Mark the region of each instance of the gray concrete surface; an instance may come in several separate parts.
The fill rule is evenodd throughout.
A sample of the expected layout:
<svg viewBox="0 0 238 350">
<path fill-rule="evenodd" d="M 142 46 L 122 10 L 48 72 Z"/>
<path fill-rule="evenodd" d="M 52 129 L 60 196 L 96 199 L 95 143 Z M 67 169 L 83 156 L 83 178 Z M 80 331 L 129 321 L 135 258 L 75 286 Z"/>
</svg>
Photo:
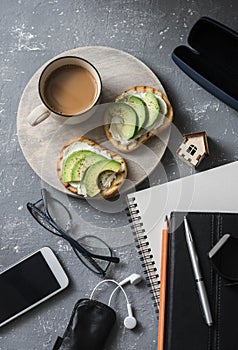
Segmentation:
<svg viewBox="0 0 238 350">
<path fill-rule="evenodd" d="M 124 0 L 101 1 L 71 0 L 0 0 L 1 41 L 0 46 L 0 89 L 1 93 L 0 104 L 0 209 L 0 267 L 1 271 L 27 254 L 45 245 L 52 247 L 70 276 L 71 284 L 67 290 L 6 326 L 0 330 L 0 350 L 51 350 L 57 336 L 62 335 L 76 300 L 83 297 L 87 297 L 99 279 L 84 268 L 66 243 L 39 227 L 26 210 L 26 202 L 39 199 L 42 182 L 34 173 L 25 160 L 18 143 L 16 128 L 17 108 L 23 89 L 34 72 L 46 61 L 63 51 L 80 46 L 95 45 L 105 45 L 126 51 L 145 62 L 160 78 L 173 105 L 175 113 L 174 128 L 169 146 L 160 165 L 151 175 L 149 186 L 167 180 L 160 177 L 161 166 L 165 169 L 169 180 L 181 176 L 189 175 L 192 171 L 189 167 L 174 158 L 174 151 L 180 143 L 177 136 L 177 129 L 182 133 L 206 130 L 209 138 L 210 155 L 201 166 L 201 170 L 237 160 L 238 128 L 237 113 L 201 88 L 181 72 L 171 60 L 171 53 L 177 45 L 186 43 L 186 38 L 190 28 L 203 15 L 211 16 L 238 31 L 238 3 L 234 0 L 203 0 L 199 1 L 187 0 L 136 1 Z M 86 202 L 64 197 L 52 189 L 48 188 L 53 196 L 59 197 L 70 205 L 74 213 L 79 234 L 96 233 L 105 239 L 112 245 L 122 262 L 119 267 L 110 270 L 109 276 L 119 280 L 134 272 L 143 273 L 136 252 L 125 212 L 121 211 L 111 214 L 93 207 Z M 105 350 L 142 350 L 146 349 L 155 350 L 157 341 L 157 321 L 148 289 L 144 281 L 139 287 L 127 286 L 127 291 L 133 305 L 135 314 L 138 320 L 138 328 L 134 331 L 127 331 L 123 326 L 123 319 L 126 315 L 126 306 L 122 296 L 118 295 L 113 305 L 118 312 L 117 324 L 109 338 Z M 98 296 L 106 302 L 110 290 L 105 287 L 105 292 L 99 291 Z M 140 188 L 148 186 L 148 182 L 141 185 Z"/>
</svg>

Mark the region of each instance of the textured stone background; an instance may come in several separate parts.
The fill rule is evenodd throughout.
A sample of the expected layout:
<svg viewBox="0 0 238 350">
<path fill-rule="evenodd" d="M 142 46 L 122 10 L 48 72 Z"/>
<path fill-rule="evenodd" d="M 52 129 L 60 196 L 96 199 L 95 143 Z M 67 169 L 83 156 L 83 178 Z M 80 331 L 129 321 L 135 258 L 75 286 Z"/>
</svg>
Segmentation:
<svg viewBox="0 0 238 350">
<path fill-rule="evenodd" d="M 79 298 L 88 296 L 90 291 L 100 279 L 88 272 L 77 259 L 67 244 L 44 230 L 35 223 L 26 210 L 26 202 L 39 199 L 40 194 L 41 180 L 35 175 L 25 160 L 18 143 L 16 127 L 17 108 L 23 89 L 35 71 L 46 61 L 63 51 L 81 46 L 94 45 L 104 45 L 123 50 L 134 55 L 148 65 L 159 77 L 167 92 L 175 111 L 175 126 L 172 132 L 171 141 L 160 166 L 155 170 L 150 179 L 151 186 L 163 181 L 160 175 L 161 166 L 165 168 L 169 180 L 181 176 L 188 175 L 193 171 L 173 157 L 174 151 L 181 142 L 180 135 L 184 133 L 207 130 L 211 155 L 202 164 L 200 170 L 205 169 L 238 159 L 236 148 L 238 144 L 237 122 L 237 113 L 202 89 L 177 68 L 171 59 L 171 53 L 177 45 L 186 44 L 186 39 L 190 29 L 202 15 L 211 16 L 238 31 L 238 3 L 234 0 L 202 0 L 198 1 L 186 0 L 137 1 L 115 0 L 110 1 L 54 0 L 43 1 L 37 0 L 0 0 L 1 35 L 0 54 L 0 89 L 1 93 L 0 104 L 0 175 L 0 223 L 1 227 L 0 244 L 0 271 L 31 252 L 45 245 L 51 246 L 63 264 L 71 279 L 71 285 L 67 290 L 6 326 L 0 330 L 0 350 L 29 350 L 51 349 L 58 334 L 62 335 L 74 304 Z M 104 238 L 112 245 L 122 262 L 119 267 L 110 270 L 110 277 L 120 280 L 133 272 L 143 273 L 136 252 L 125 212 L 110 214 L 92 207 L 86 202 L 72 200 L 49 188 L 51 194 L 61 199 L 72 207 L 79 234 L 95 233 Z M 149 292 L 145 282 L 138 287 L 127 286 L 127 291 L 134 308 L 139 325 L 135 331 L 127 331 L 122 324 L 127 311 L 122 295 L 118 295 L 113 305 L 118 311 L 117 324 L 109 338 L 106 350 L 156 349 L 157 323 Z M 110 290 L 105 287 L 104 292 L 97 293 L 106 302 Z"/>
</svg>

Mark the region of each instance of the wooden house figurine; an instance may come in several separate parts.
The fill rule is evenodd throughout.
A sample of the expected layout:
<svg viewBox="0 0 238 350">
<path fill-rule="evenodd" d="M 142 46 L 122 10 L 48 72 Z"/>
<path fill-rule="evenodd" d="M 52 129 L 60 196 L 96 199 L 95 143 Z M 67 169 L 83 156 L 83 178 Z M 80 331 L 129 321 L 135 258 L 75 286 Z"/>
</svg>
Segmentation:
<svg viewBox="0 0 238 350">
<path fill-rule="evenodd" d="M 201 132 L 197 133 L 187 134 L 183 136 L 183 142 L 180 146 L 176 153 L 179 157 L 182 160 L 188 164 L 192 166 L 197 167 L 205 156 L 209 154 L 208 144 L 207 137 L 205 132 Z"/>
</svg>

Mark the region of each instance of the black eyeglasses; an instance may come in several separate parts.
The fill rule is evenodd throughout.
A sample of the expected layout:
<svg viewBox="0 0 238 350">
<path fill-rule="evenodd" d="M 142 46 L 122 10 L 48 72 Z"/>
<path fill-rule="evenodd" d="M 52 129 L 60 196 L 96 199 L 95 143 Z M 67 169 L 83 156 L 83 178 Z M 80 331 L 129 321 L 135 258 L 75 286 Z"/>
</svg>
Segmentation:
<svg viewBox="0 0 238 350">
<path fill-rule="evenodd" d="M 225 233 L 221 238 L 210 251 L 208 255 L 211 260 L 213 266 L 216 271 L 222 278 L 226 280 L 225 286 L 231 286 L 238 285 L 238 237 L 233 236 L 229 233 Z"/>
<path fill-rule="evenodd" d="M 46 195 L 46 189 L 41 189 L 42 198 L 34 203 L 27 203 L 27 208 L 36 221 L 42 226 L 50 232 L 66 240 L 71 246 L 77 256 L 85 266 L 98 275 L 105 276 L 105 275 L 110 263 L 119 263 L 119 257 L 113 257 L 111 248 L 102 240 L 95 236 L 89 235 L 82 237 L 76 240 L 68 233 L 72 226 L 72 217 L 66 206 L 56 199 L 51 199 L 49 204 Z"/>
</svg>

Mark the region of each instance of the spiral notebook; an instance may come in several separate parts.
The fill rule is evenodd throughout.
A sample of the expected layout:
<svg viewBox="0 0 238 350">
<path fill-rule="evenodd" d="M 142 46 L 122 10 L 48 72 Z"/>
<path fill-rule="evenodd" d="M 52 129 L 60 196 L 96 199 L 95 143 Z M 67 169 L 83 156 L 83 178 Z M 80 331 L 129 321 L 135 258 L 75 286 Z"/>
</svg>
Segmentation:
<svg viewBox="0 0 238 350">
<path fill-rule="evenodd" d="M 156 312 L 159 308 L 159 302 L 160 290 L 159 285 L 160 279 L 159 275 L 161 254 L 161 236 L 163 224 L 166 215 L 168 215 L 173 211 L 202 211 L 225 212 L 233 212 L 238 211 L 238 188 L 237 184 L 238 168 L 238 162 L 235 162 L 173 181 L 137 192 L 127 195 L 129 211 L 133 225 L 133 229 L 138 243 L 137 246 L 141 261 L 149 280 L 151 289 L 155 302 Z"/>
</svg>

